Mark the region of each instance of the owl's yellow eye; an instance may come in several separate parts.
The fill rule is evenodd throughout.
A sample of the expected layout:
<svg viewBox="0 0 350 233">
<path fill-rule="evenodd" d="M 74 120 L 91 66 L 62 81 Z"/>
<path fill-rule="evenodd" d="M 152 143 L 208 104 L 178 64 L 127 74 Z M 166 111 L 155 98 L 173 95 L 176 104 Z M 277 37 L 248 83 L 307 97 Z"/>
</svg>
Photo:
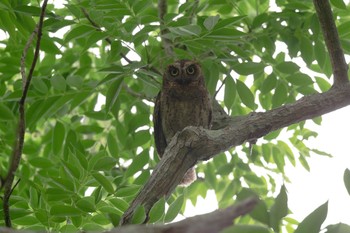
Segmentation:
<svg viewBox="0 0 350 233">
<path fill-rule="evenodd" d="M 179 74 L 179 70 L 178 69 L 174 67 L 170 67 L 169 70 L 170 75 L 175 76 L 177 76 Z"/>
<path fill-rule="evenodd" d="M 186 70 L 187 74 L 192 75 L 195 73 L 195 67 L 193 65 L 189 66 Z"/>
</svg>

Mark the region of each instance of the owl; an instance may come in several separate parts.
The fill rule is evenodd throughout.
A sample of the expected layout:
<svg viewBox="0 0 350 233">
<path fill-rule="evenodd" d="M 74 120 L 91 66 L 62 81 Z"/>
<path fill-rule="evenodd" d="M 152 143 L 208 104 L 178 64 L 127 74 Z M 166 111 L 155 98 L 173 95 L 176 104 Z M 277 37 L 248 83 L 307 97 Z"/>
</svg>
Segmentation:
<svg viewBox="0 0 350 233">
<path fill-rule="evenodd" d="M 182 130 L 188 126 L 201 126 L 208 129 L 211 125 L 212 109 L 209 94 L 206 88 L 201 67 L 197 62 L 189 60 L 179 60 L 168 66 L 165 71 L 163 77 L 163 82 L 161 90 L 157 96 L 153 115 L 154 131 L 154 135 L 156 147 L 159 156 L 162 157 L 166 147 L 177 132 Z M 180 183 L 181 186 L 186 186 L 193 182 L 196 178 L 194 166 L 187 171 Z"/>
</svg>

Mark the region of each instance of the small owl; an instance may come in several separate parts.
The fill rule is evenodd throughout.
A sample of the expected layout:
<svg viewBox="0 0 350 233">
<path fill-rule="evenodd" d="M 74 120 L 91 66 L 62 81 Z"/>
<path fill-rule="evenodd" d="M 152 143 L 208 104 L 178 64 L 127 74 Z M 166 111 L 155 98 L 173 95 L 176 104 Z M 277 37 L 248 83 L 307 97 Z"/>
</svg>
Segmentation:
<svg viewBox="0 0 350 233">
<path fill-rule="evenodd" d="M 160 157 L 162 157 L 166 147 L 176 132 L 183 130 L 186 126 L 201 126 L 205 128 L 210 128 L 212 111 L 209 94 L 205 86 L 203 74 L 199 64 L 190 60 L 180 60 L 168 66 L 163 75 L 163 83 L 162 88 L 156 99 L 153 118 L 154 124 L 154 133 L 156 148 Z M 188 170 L 180 184 L 181 185 L 186 186 L 193 182 L 196 178 L 195 168 L 193 167 Z"/>
</svg>

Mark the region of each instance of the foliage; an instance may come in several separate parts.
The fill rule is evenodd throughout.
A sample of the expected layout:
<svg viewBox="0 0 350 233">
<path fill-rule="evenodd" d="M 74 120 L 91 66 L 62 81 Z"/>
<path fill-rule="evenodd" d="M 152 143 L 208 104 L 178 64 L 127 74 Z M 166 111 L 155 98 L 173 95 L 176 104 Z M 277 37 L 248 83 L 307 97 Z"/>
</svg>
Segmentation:
<svg viewBox="0 0 350 233">
<path fill-rule="evenodd" d="M 160 70 L 175 58 L 167 57 L 161 44 L 157 0 L 136 1 L 132 0 L 67 0 L 64 6 L 49 4 L 44 25 L 40 56 L 29 91 L 26 109 L 27 128 L 22 160 L 15 177 L 20 180 L 11 197 L 11 217 L 15 228 L 48 231 L 99 231 L 117 226 L 122 215 L 159 160 L 154 149 L 151 118 L 154 98 L 159 90 L 161 82 Z M 272 9 L 268 0 L 210 1 L 189 1 L 182 3 L 170 0 L 164 23 L 169 32 L 164 36 L 173 42 L 176 59 L 187 58 L 198 60 L 202 64 L 208 89 L 213 96 L 218 92 L 217 99 L 233 117 L 257 110 L 268 110 L 296 100 L 305 95 L 328 90 L 330 86 L 329 79 L 332 73 L 329 57 L 326 51 L 319 23 L 311 1 L 276 1 L 277 7 Z M 309 170 L 307 159 L 314 154 L 324 155 L 325 153 L 308 148 L 306 140 L 318 135 L 300 123 L 270 134 L 259 140 L 250 151 L 246 145 L 221 154 L 207 163 L 199 164 L 196 170 L 201 178 L 187 188 L 179 188 L 166 200 L 161 198 L 151 210 L 150 222 L 170 222 L 185 209 L 187 199 L 195 204 L 198 196 L 205 197 L 208 189 L 214 189 L 221 209 L 247 196 L 258 195 L 261 200 L 257 208 L 249 216 L 239 219 L 240 224 L 224 232 L 252 232 L 259 228 L 262 232 L 279 232 L 282 227 L 290 232 L 297 228 L 295 220 L 288 218 L 287 193 L 285 187 L 275 183 L 275 177 L 282 177 L 287 183 L 289 178 L 284 175 L 284 167 L 288 160 L 293 165 L 300 163 Z M 0 4 L 0 135 L 0 176 L 5 177 L 13 148 L 18 117 L 18 101 L 21 95 L 20 60 L 25 45 L 40 15 L 38 0 L 3 0 Z M 348 7 L 340 0 L 332 0 L 332 4 L 341 41 L 345 51 L 350 54 Z M 297 232 L 309 232 L 304 228 L 313 224 L 317 233 L 327 213 L 326 205 L 322 205 L 299 225 Z M 133 220 L 136 224 L 145 218 L 143 209 L 139 208 Z M 34 49 L 32 45 L 25 61 L 26 70 L 30 67 Z M 327 228 L 329 232 L 336 232 L 336 226 L 349 230 L 347 225 L 334 225 Z M 349 192 L 349 171 L 343 176 Z M 320 124 L 322 118 L 316 118 L 313 123 Z M 318 75 L 312 76 L 306 70 L 314 71 Z M 2 226 L 4 217 L 1 210 L 0 221 Z M 288 50 L 279 49 L 284 44 Z"/>
</svg>

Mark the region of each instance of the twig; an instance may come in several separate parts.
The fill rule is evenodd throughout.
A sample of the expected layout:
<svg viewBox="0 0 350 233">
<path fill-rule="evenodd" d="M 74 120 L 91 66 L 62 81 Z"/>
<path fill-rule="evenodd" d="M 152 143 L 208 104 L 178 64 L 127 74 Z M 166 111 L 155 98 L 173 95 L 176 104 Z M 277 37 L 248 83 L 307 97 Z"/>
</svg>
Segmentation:
<svg viewBox="0 0 350 233">
<path fill-rule="evenodd" d="M 18 168 L 21 159 L 24 141 L 25 131 L 25 103 L 31 80 L 32 80 L 33 74 L 39 55 L 42 32 L 43 22 L 45 14 L 45 10 L 47 5 L 48 0 L 44 0 L 41 10 L 40 18 L 38 23 L 37 30 L 34 30 L 33 34 L 37 34 L 37 38 L 35 50 L 33 59 L 28 76 L 25 79 L 25 72 L 23 67 L 21 67 L 22 78 L 25 83 L 23 90 L 22 96 L 19 102 L 19 120 L 15 145 L 13 151 L 7 176 L 4 180 L 4 186 L 3 208 L 5 219 L 5 223 L 7 227 L 12 227 L 9 209 L 9 200 L 13 190 L 12 186 L 15 174 Z M 25 61 L 26 54 L 29 47 L 26 44 L 22 57 L 21 61 Z M 21 62 L 21 66 L 25 66 L 24 62 Z M 28 39 L 32 41 L 32 36 Z"/>
<path fill-rule="evenodd" d="M 82 7 L 81 10 L 86 18 L 94 28 L 98 31 L 102 31 L 102 30 L 98 24 L 92 20 L 86 9 Z M 124 54 L 120 52 L 119 55 L 130 64 L 134 63 L 132 62 L 134 61 L 132 61 Z M 111 45 L 112 44 L 112 40 L 111 39 L 107 37 L 106 39 L 105 37 L 105 41 L 109 44 Z"/>
<path fill-rule="evenodd" d="M 330 58 L 333 71 L 334 79 L 334 86 L 339 87 L 344 84 L 349 82 L 347 74 L 348 67 L 346 63 L 343 51 L 340 42 L 338 34 L 331 9 L 331 7 L 328 0 L 313 0 L 314 4 L 320 23 L 323 32 L 324 38 L 328 51 Z"/>
<path fill-rule="evenodd" d="M 86 18 L 94 28 L 98 31 L 102 31 L 101 27 L 98 24 L 92 20 L 89 14 L 85 8 L 81 8 L 81 10 Z M 120 52 L 119 54 L 126 62 L 130 64 L 135 63 L 127 57 L 124 53 Z M 156 69 L 154 67 L 150 67 L 149 70 L 150 70 L 160 75 L 162 74 Z M 107 43 L 111 45 L 112 44 L 112 40 L 108 37 L 104 39 Z"/>
<path fill-rule="evenodd" d="M 164 21 L 164 17 L 167 12 L 167 0 L 158 0 L 158 12 L 160 24 L 160 33 L 163 46 L 165 53 L 168 57 L 174 57 L 173 45 L 171 41 L 167 38 L 164 36 L 169 32 L 165 25 Z"/>
<path fill-rule="evenodd" d="M 145 95 L 141 93 L 139 93 L 133 90 L 127 85 L 124 82 L 123 87 L 126 91 L 126 92 L 135 97 L 141 99 L 145 99 L 149 101 L 153 101 L 152 102 L 154 101 L 153 98 L 150 98 Z"/>
<path fill-rule="evenodd" d="M 20 71 L 22 78 L 22 90 L 26 89 L 25 88 L 26 81 L 25 66 L 25 61 L 27 53 L 34 39 L 34 37 L 37 33 L 38 29 L 38 24 L 37 24 L 34 30 L 30 36 L 26 44 L 21 57 L 21 64 Z"/>
<path fill-rule="evenodd" d="M 227 78 L 228 78 L 228 74 L 222 82 L 220 86 L 216 91 L 213 96 L 213 99 L 215 99 L 217 95 L 220 91 L 222 87 L 223 87 L 225 83 Z"/>
</svg>

